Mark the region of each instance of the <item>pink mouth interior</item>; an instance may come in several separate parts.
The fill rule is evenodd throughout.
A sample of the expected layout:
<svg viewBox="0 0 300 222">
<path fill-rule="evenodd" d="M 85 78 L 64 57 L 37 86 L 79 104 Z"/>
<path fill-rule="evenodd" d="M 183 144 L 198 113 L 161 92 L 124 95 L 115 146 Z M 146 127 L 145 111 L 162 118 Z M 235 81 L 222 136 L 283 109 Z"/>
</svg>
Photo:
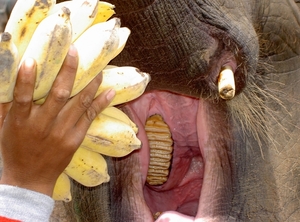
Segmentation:
<svg viewBox="0 0 300 222">
<path fill-rule="evenodd" d="M 197 122 L 197 116 L 199 104 L 199 100 L 166 92 L 155 91 L 153 92 L 144 94 L 138 101 L 130 103 L 127 107 L 130 111 L 133 121 L 135 121 L 139 128 L 138 136 L 141 140 L 143 144 L 142 148 L 138 151 L 141 165 L 141 170 L 143 179 L 143 194 L 146 202 L 152 214 L 159 212 L 174 211 L 186 215 L 186 218 L 195 217 L 199 209 L 199 204 L 203 182 L 204 170 L 203 156 L 199 143 L 199 137 L 205 138 L 205 131 L 199 133 L 199 121 Z M 158 186 L 151 186 L 146 183 L 146 178 L 149 161 L 149 150 L 148 141 L 144 130 L 144 126 L 147 118 L 154 114 L 160 114 L 168 125 L 171 131 L 174 142 L 174 148 L 172 161 L 169 178 L 165 184 Z"/>
</svg>

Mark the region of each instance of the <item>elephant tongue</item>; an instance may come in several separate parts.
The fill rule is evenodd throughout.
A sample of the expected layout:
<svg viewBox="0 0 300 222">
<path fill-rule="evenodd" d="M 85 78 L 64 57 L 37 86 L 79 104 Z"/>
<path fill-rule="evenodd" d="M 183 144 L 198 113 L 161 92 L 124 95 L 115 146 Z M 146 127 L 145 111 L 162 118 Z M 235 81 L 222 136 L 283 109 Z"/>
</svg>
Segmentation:
<svg viewBox="0 0 300 222">
<path fill-rule="evenodd" d="M 169 93 L 156 91 L 144 95 L 138 100 L 129 105 L 129 109 L 135 114 L 133 118 L 139 127 L 138 137 L 143 141 L 143 146 L 139 153 L 142 177 L 142 184 L 145 184 L 144 189 L 144 197 L 150 210 L 154 214 L 157 212 L 163 212 L 158 220 L 165 218 L 180 218 L 187 221 L 213 214 L 215 210 L 212 200 L 219 200 L 222 189 L 217 190 L 221 185 L 222 180 L 217 179 L 221 174 L 216 167 L 216 161 L 218 156 L 215 148 L 209 142 L 208 133 L 210 130 L 207 123 L 208 113 L 204 102 L 198 100 Z M 163 116 L 165 121 L 170 127 L 174 141 L 174 152 L 170 175 L 167 182 L 160 186 L 149 186 L 146 182 L 146 178 L 149 162 L 149 146 L 147 142 L 146 134 L 143 128 L 147 118 L 154 114 L 159 114 Z M 203 158 L 205 162 L 205 174 L 203 173 L 204 169 Z"/>
</svg>

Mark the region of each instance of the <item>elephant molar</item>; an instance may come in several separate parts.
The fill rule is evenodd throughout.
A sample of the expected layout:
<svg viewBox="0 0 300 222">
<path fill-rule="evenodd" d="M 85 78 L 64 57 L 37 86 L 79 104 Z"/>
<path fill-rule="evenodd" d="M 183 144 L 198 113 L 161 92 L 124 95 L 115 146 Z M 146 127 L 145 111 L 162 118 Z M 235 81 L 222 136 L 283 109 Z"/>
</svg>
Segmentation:
<svg viewBox="0 0 300 222">
<path fill-rule="evenodd" d="M 172 158 L 173 146 L 173 142 L 170 131 L 168 125 L 164 122 L 162 117 L 159 115 L 150 116 L 146 122 L 145 128 L 149 143 L 150 151 L 150 159 L 148 172 L 146 181 L 150 185 L 161 185 L 167 181 L 169 174 L 170 162 Z"/>
</svg>

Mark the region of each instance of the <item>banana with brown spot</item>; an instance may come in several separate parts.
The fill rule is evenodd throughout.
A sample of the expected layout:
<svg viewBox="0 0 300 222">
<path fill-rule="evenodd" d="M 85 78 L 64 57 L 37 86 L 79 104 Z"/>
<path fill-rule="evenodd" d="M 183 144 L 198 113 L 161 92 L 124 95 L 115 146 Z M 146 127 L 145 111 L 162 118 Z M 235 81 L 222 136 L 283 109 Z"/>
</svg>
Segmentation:
<svg viewBox="0 0 300 222">
<path fill-rule="evenodd" d="M 92 25 L 93 21 L 94 21 L 97 14 L 98 8 L 98 0 L 79 0 L 75 1 L 70 2 L 74 5 L 70 7 L 71 14 L 70 17 L 71 25 L 72 23 L 73 33 L 72 42 L 73 42 Z"/>
<path fill-rule="evenodd" d="M 60 11 L 45 18 L 38 26 L 32 37 L 20 63 L 26 58 L 31 58 L 35 59 L 37 66 L 37 72 L 33 98 L 35 100 L 45 97 L 48 93 L 52 85 L 68 51 L 71 43 L 72 35 L 72 29 L 71 24 L 69 19 L 70 13 L 69 8 L 63 7 Z"/>
<path fill-rule="evenodd" d="M 0 90 L 0 103 L 4 103 L 12 101 L 13 97 L 13 92 L 16 80 L 18 70 L 19 60 L 18 52 L 16 47 L 12 40 L 11 35 L 7 32 L 5 32 L 1 34 L 0 46 L 0 84 L 1 85 Z"/>
<path fill-rule="evenodd" d="M 122 28 L 118 29 L 119 43 L 119 45 L 115 51 L 113 56 L 111 57 L 114 58 L 124 49 L 124 48 L 126 44 L 128 38 L 131 33 L 131 31 L 126 27 L 120 27 Z"/>
<path fill-rule="evenodd" d="M 125 156 L 137 149 L 141 148 L 141 141 L 137 138 L 134 130 L 126 123 L 122 121 L 104 114 L 100 113 L 94 120 L 89 128 L 83 141 L 81 146 L 96 152 L 109 156 L 116 157 L 120 157 Z"/>
<path fill-rule="evenodd" d="M 71 191 L 71 184 L 69 176 L 64 173 L 61 173 L 58 178 L 55 184 L 52 196 L 53 199 L 57 201 L 61 201 L 68 202 L 72 200 Z"/>
<path fill-rule="evenodd" d="M 47 17 L 49 12 L 55 4 L 57 0 L 18 0 L 13 8 L 8 21 L 5 28 L 4 32 L 8 32 L 12 35 L 13 43 L 17 46 L 19 53 L 19 57 L 21 58 L 27 47 L 29 43 L 31 38 L 37 27 L 42 20 Z"/>
<path fill-rule="evenodd" d="M 75 1 L 67 1 L 56 4 L 50 12 L 50 14 L 56 13 L 63 7 L 67 7 L 70 11 L 71 12 L 70 16 L 70 20 L 72 25 L 73 33 L 72 42 L 73 42 L 88 28 L 92 25 L 96 17 L 98 9 L 98 0 L 77 0 Z"/>
<path fill-rule="evenodd" d="M 116 91 L 116 94 L 110 105 L 111 106 L 124 103 L 135 99 L 142 95 L 151 79 L 149 74 L 142 72 L 135 67 L 129 66 L 122 66 L 118 67 L 110 66 L 108 68 L 103 70 L 102 73 L 103 77 L 102 82 L 96 94 L 98 95 L 107 89 L 112 88 Z"/>
<path fill-rule="evenodd" d="M 71 96 L 75 95 L 83 89 L 95 76 L 99 74 L 110 61 L 110 60 L 114 58 L 115 53 L 119 46 L 119 40 L 118 31 L 117 31 L 120 27 L 120 19 L 114 18 L 106 22 L 96 24 L 87 29 L 74 43 L 74 44 L 77 49 L 79 58 L 79 62 L 74 84 L 72 91 Z"/>
<path fill-rule="evenodd" d="M 107 164 L 103 156 L 100 154 L 86 149 L 81 146 L 77 150 L 73 156 L 71 161 L 64 171 L 67 175 L 75 180 L 79 183 L 85 186 L 89 187 L 93 187 L 109 181 L 110 179 L 108 173 Z"/>
</svg>

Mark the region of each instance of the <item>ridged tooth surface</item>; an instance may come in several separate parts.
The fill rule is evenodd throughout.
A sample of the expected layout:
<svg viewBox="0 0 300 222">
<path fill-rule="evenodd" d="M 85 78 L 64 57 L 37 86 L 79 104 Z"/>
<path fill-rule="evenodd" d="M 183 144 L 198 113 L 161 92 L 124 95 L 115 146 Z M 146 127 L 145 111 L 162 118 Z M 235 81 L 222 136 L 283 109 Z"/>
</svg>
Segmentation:
<svg viewBox="0 0 300 222">
<path fill-rule="evenodd" d="M 171 133 L 168 126 L 160 115 L 156 114 L 157 115 L 150 116 L 146 122 L 145 128 L 149 143 L 150 151 L 150 159 L 148 172 L 147 177 L 147 183 L 151 185 L 161 185 L 167 181 L 169 174 L 169 170 L 171 162 L 173 149 L 173 141 L 171 137 Z"/>
</svg>

